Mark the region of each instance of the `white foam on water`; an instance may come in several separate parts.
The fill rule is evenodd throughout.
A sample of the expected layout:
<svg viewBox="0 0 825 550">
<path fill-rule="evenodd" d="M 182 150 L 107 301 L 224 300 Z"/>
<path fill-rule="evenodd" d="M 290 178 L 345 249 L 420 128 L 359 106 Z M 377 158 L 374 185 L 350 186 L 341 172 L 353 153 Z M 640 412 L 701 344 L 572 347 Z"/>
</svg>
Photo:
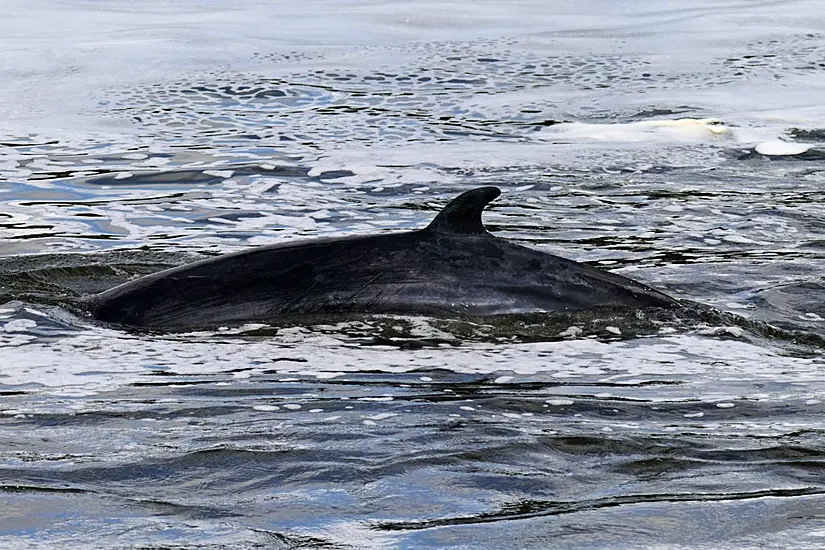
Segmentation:
<svg viewBox="0 0 825 550">
<path fill-rule="evenodd" d="M 786 356 L 744 341 L 734 341 L 687 335 L 647 338 L 626 342 L 604 342 L 588 339 L 501 346 L 496 345 L 466 344 L 462 347 L 403 351 L 391 346 L 385 348 L 345 346 L 346 340 L 301 330 L 299 338 L 277 335 L 261 340 L 218 341 L 190 336 L 156 340 L 128 337 L 113 331 L 86 332 L 50 342 L 0 340 L 4 361 L 0 369 L 6 385 L 35 385 L 46 393 L 92 393 L 134 383 L 145 377 L 147 366 L 166 368 L 178 375 L 195 375 L 231 373 L 247 379 L 257 377 L 270 356 L 288 359 L 293 356 L 296 361 L 278 360 L 277 369 L 281 376 L 316 374 L 320 379 L 362 371 L 365 364 L 381 372 L 402 373 L 422 369 L 448 369 L 455 372 L 498 374 L 494 383 L 508 383 L 516 376 L 540 375 L 570 379 L 603 375 L 608 372 L 639 378 L 670 376 L 694 380 L 692 384 L 713 386 L 720 378 L 801 382 L 819 384 L 819 371 L 825 364 L 825 360 Z M 721 401 L 725 399 L 708 392 L 702 400 Z M 370 400 L 393 400 L 392 396 L 366 397 Z M 242 365 L 251 366 L 252 370 L 236 371 Z M 300 407 L 296 402 L 281 407 Z M 425 382 L 433 377 L 420 377 Z"/>
<path fill-rule="evenodd" d="M 659 143 L 710 143 L 737 142 L 736 129 L 716 119 L 701 119 L 683 118 L 639 121 L 635 122 L 602 124 L 596 123 L 574 122 L 556 124 L 543 129 L 542 138 L 548 140 L 563 140 L 567 141 L 592 140 L 603 142 L 630 143 L 636 142 Z"/>
<path fill-rule="evenodd" d="M 770 156 L 792 156 L 804 153 L 811 149 L 812 145 L 800 143 L 795 143 L 778 140 L 762 142 L 755 146 L 755 151 L 760 154 Z"/>
</svg>

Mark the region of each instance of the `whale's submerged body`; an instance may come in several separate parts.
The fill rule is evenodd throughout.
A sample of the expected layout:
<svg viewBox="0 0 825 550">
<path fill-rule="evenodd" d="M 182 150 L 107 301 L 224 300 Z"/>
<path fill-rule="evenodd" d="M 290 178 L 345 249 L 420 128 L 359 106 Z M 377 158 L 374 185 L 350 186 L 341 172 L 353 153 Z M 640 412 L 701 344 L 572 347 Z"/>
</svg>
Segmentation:
<svg viewBox="0 0 825 550">
<path fill-rule="evenodd" d="M 580 310 L 605 306 L 636 308 L 675 306 L 677 302 L 666 295 L 630 279 L 560 257 L 527 248 L 490 235 L 480 220 L 485 206 L 501 193 L 497 187 L 484 187 L 468 191 L 451 201 L 426 228 L 409 232 L 304 241 L 263 247 L 209 259 L 152 274 L 116 287 L 89 298 L 85 305 L 98 320 L 150 328 L 175 329 L 213 326 L 254 321 L 269 322 L 293 315 L 356 313 L 415 313 L 442 316 L 471 316 Z"/>
</svg>

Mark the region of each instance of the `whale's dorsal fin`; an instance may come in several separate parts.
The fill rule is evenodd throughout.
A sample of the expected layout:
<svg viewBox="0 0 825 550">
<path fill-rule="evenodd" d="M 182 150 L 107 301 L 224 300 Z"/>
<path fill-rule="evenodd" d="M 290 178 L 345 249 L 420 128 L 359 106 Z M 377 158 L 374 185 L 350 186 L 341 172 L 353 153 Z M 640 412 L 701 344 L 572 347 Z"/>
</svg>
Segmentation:
<svg viewBox="0 0 825 550">
<path fill-rule="evenodd" d="M 501 194 L 500 188 L 490 186 L 473 189 L 460 195 L 448 203 L 426 228 L 427 230 L 438 233 L 450 233 L 480 235 L 488 234 L 482 222 L 481 216 L 484 209 L 489 203 Z"/>
</svg>

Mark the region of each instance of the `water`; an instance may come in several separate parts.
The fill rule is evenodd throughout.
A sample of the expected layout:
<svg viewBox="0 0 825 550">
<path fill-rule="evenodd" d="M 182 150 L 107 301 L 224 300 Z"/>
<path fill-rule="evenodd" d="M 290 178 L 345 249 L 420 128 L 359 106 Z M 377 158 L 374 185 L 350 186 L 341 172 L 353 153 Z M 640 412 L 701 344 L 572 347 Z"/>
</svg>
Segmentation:
<svg viewBox="0 0 825 550">
<path fill-rule="evenodd" d="M 6 548 L 425 548 L 821 548 L 825 543 L 822 415 L 825 410 L 824 362 L 817 338 L 825 335 L 824 108 L 825 14 L 818 2 L 642 2 L 510 3 L 314 2 L 35 1 L 4 4 L 0 35 L 0 359 L 0 540 Z M 598 330 L 588 332 L 582 319 L 537 334 L 529 322 L 454 324 L 413 317 L 347 319 L 274 327 L 254 325 L 178 334 L 130 332 L 96 324 L 70 307 L 76 298 L 142 274 L 208 255 L 294 239 L 402 230 L 424 226 L 450 197 L 469 188 L 492 183 L 504 190 L 484 219 L 498 236 L 616 271 L 681 297 L 737 315 L 658 321 L 636 338 L 628 319 L 597 319 Z"/>
</svg>

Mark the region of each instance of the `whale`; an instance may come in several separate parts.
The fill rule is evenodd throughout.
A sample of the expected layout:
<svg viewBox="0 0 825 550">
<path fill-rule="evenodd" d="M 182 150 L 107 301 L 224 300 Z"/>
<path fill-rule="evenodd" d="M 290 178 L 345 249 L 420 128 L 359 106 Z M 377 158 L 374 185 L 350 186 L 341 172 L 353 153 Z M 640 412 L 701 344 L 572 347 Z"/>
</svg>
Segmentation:
<svg viewBox="0 0 825 550">
<path fill-rule="evenodd" d="M 291 316 L 345 314 L 412 314 L 466 318 L 508 314 L 568 312 L 603 307 L 638 308 L 674 308 L 679 302 L 666 294 L 628 278 L 592 266 L 523 246 L 489 233 L 481 217 L 487 205 L 501 194 L 500 188 L 491 186 L 470 189 L 452 200 L 422 229 L 373 235 L 304 240 L 264 246 L 211 258 L 153 273 L 85 298 L 84 307 L 98 321 L 151 329 L 172 330 L 235 325 L 252 322 L 271 323 Z"/>
</svg>

